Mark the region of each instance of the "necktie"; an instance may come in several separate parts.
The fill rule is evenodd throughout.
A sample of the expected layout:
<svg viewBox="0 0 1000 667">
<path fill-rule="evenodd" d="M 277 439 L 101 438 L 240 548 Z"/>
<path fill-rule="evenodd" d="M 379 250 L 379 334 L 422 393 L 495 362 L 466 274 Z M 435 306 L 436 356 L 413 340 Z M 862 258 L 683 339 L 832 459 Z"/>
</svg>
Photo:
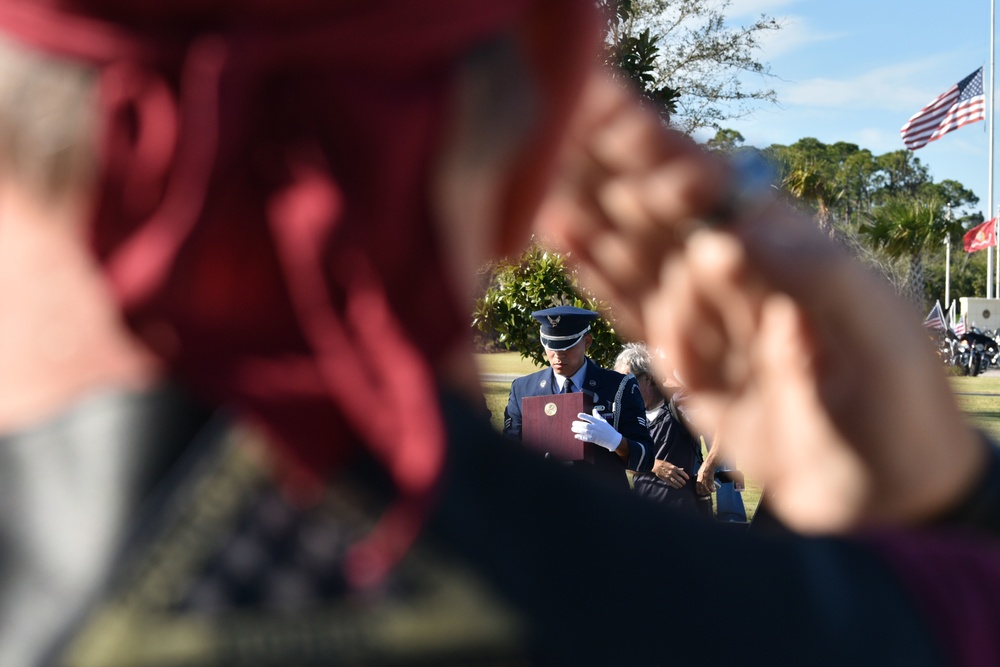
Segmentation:
<svg viewBox="0 0 1000 667">
<path fill-rule="evenodd" d="M 575 388 L 573 383 L 571 379 L 567 379 L 564 385 L 563 389 L 563 393 L 573 393 Z"/>
</svg>

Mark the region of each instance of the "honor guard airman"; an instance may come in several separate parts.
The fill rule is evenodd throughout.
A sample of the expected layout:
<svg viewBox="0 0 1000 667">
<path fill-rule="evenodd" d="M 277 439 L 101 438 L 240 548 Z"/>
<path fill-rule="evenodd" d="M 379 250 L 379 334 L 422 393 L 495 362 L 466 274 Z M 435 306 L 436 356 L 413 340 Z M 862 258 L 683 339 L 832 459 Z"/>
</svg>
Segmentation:
<svg viewBox="0 0 1000 667">
<path fill-rule="evenodd" d="M 522 400 L 527 397 L 579 392 L 587 393 L 593 400 L 594 409 L 591 414 L 580 413 L 571 425 L 575 439 L 597 444 L 592 468 L 606 473 L 614 480 L 626 484 L 624 469 L 650 471 L 653 460 L 653 446 L 646 423 L 644 403 L 635 379 L 601 367 L 585 355 L 592 344 L 591 325 L 599 316 L 597 312 L 570 306 L 561 306 L 536 311 L 531 314 L 540 323 L 540 338 L 550 367 L 519 378 L 512 385 L 504 421 L 504 434 L 520 441 L 522 433 Z M 590 465 L 575 461 L 573 465 Z"/>
</svg>

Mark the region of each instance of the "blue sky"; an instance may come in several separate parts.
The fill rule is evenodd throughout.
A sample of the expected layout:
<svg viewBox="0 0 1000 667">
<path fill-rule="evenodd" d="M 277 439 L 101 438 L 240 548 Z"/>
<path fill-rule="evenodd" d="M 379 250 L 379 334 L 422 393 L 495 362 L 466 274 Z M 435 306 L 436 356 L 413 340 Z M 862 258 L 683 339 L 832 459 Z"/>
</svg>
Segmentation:
<svg viewBox="0 0 1000 667">
<path fill-rule="evenodd" d="M 746 23 L 762 13 L 778 18 L 783 27 L 765 41 L 761 59 L 770 64 L 773 77 L 766 81 L 778 94 L 778 106 L 758 108 L 750 117 L 723 123 L 744 135 L 747 144 L 760 147 L 774 143 L 789 144 L 808 136 L 827 143 L 847 141 L 878 154 L 904 148 L 898 130 L 915 111 L 977 68 L 985 65 L 985 85 L 989 88 L 990 0 L 952 0 L 946 3 L 921 0 L 732 0 L 727 14 L 731 20 Z M 965 126 L 915 152 L 936 180 L 955 179 L 978 194 L 983 213 L 987 208 L 988 150 L 988 121 Z M 994 211 L 1000 198 L 1000 191 L 994 186 Z"/>
</svg>

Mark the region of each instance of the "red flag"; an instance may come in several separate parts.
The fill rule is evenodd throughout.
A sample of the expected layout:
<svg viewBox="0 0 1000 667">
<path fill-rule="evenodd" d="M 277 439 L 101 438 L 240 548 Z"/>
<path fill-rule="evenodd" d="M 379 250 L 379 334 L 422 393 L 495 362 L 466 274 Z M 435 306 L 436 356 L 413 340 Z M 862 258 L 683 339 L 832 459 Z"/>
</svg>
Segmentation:
<svg viewBox="0 0 1000 667">
<path fill-rule="evenodd" d="M 993 218 L 975 227 L 967 232 L 964 236 L 964 248 L 966 252 L 975 252 L 996 245 L 996 228 L 997 218 Z"/>
</svg>

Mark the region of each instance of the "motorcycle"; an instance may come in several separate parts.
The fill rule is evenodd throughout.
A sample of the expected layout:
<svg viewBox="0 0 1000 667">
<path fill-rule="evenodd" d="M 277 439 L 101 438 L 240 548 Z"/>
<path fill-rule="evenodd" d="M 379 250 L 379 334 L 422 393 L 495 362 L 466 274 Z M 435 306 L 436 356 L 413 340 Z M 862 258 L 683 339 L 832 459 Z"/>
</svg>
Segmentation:
<svg viewBox="0 0 1000 667">
<path fill-rule="evenodd" d="M 992 365 L 996 365 L 1000 351 L 1000 346 L 995 339 L 973 328 L 959 337 L 960 361 L 967 372 L 965 374 L 974 377 L 985 371 Z"/>
<path fill-rule="evenodd" d="M 972 355 L 972 346 L 968 341 L 964 341 L 951 329 L 934 331 L 933 336 L 936 350 L 941 361 L 945 366 L 954 367 L 960 375 L 968 375 L 970 362 Z"/>
</svg>

